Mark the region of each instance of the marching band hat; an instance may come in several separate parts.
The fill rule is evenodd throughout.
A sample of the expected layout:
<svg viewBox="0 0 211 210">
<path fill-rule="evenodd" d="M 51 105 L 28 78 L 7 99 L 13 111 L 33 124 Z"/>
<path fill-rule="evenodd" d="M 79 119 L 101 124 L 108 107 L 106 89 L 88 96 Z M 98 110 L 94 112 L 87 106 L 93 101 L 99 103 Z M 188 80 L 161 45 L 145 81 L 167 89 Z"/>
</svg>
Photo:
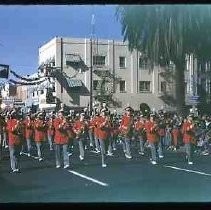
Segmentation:
<svg viewBox="0 0 211 210">
<path fill-rule="evenodd" d="M 64 111 L 65 110 L 62 109 L 58 110 L 58 113 L 64 113 Z"/>
<path fill-rule="evenodd" d="M 37 115 L 37 117 L 43 117 L 43 113 L 41 112 L 40 111 Z"/>
<path fill-rule="evenodd" d="M 132 107 L 129 106 L 125 108 L 125 111 L 129 111 L 130 112 L 134 111 Z"/>
<path fill-rule="evenodd" d="M 78 113 L 76 113 L 76 117 L 79 117 L 81 115 Z"/>
<path fill-rule="evenodd" d="M 79 115 L 81 116 L 85 116 L 85 113 L 83 112 Z"/>
<path fill-rule="evenodd" d="M 16 111 L 14 110 L 12 110 L 10 114 L 12 115 L 16 114 Z"/>
</svg>

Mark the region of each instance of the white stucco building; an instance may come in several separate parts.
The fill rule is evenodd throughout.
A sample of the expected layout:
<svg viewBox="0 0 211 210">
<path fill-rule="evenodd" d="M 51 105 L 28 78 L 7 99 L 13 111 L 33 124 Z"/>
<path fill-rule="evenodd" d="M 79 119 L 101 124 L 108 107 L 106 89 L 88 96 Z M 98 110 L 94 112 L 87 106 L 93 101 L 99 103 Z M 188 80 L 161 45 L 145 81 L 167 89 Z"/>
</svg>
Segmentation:
<svg viewBox="0 0 211 210">
<path fill-rule="evenodd" d="M 95 96 L 100 93 L 96 90 L 98 90 L 103 78 L 107 77 L 107 81 L 104 87 L 106 91 L 112 94 L 112 102 L 109 102 L 111 107 L 114 107 L 121 110 L 129 103 L 134 109 L 138 110 L 141 103 L 146 103 L 152 108 L 158 110 L 162 108 L 169 109 L 174 109 L 174 107 L 161 98 L 168 94 L 173 95 L 174 91 L 172 83 L 168 83 L 160 74 L 164 70 L 158 66 L 151 69 L 149 65 L 141 53 L 137 51 L 130 52 L 128 49 L 128 44 L 121 41 L 109 40 L 92 40 L 84 38 L 68 38 L 56 37 L 51 40 L 39 48 L 39 65 L 43 65 L 45 63 L 51 63 L 52 66 L 57 67 L 57 73 L 62 73 L 62 78 L 55 80 L 55 96 L 62 102 L 71 107 L 84 107 L 89 105 L 90 97 L 90 78 L 91 56 L 92 53 L 93 79 L 92 78 L 93 93 L 93 101 L 95 100 Z M 77 61 L 83 63 L 82 67 L 77 65 Z M 102 75 L 103 73 L 108 76 Z"/>
</svg>

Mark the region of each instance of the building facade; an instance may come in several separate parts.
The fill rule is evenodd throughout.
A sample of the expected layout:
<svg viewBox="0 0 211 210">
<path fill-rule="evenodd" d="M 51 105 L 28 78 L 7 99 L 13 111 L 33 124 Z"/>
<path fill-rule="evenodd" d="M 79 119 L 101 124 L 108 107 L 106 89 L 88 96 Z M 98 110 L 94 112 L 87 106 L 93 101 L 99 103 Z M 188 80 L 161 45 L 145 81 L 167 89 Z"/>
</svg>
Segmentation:
<svg viewBox="0 0 211 210">
<path fill-rule="evenodd" d="M 90 100 L 90 87 L 92 81 L 93 98 L 93 102 L 99 99 L 103 92 L 108 95 L 109 103 L 111 108 L 121 109 L 130 104 L 134 109 L 139 110 L 140 104 L 144 103 L 148 104 L 151 109 L 159 110 L 160 109 L 172 110 L 174 107 L 172 103 L 163 100 L 164 96 L 169 95 L 174 95 L 174 87 L 173 82 L 167 82 L 162 75 L 163 70 L 159 65 L 151 68 L 148 62 L 144 57 L 141 52 L 136 51 L 130 52 L 128 48 L 128 43 L 126 42 L 110 40 L 94 40 L 78 38 L 68 38 L 56 37 L 39 48 L 39 65 L 50 64 L 56 72 L 55 89 L 55 97 L 69 107 L 85 107 L 89 106 Z M 93 73 L 91 82 L 90 75 L 91 68 Z M 81 61 L 82 65 L 78 65 Z"/>
</svg>

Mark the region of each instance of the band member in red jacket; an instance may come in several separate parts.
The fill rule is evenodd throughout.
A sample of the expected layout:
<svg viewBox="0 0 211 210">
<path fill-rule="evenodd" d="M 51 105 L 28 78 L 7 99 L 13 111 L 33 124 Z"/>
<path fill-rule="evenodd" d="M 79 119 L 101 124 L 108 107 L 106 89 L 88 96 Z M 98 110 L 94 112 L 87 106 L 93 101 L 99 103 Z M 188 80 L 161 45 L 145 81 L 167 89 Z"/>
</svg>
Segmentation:
<svg viewBox="0 0 211 210">
<path fill-rule="evenodd" d="M 79 120 L 76 120 L 73 126 L 73 131 L 74 131 L 76 135 L 76 139 L 78 142 L 79 146 L 79 150 L 80 154 L 79 156 L 80 160 L 84 160 L 84 151 L 85 145 L 84 145 L 86 134 L 85 136 L 85 131 L 88 125 L 87 124 L 84 118 L 84 113 L 81 113 L 80 116 Z"/>
<path fill-rule="evenodd" d="M 10 160 L 12 172 L 20 172 L 20 167 L 19 162 L 21 146 L 21 138 L 23 130 L 22 129 L 21 122 L 18 118 L 17 114 L 14 110 L 11 114 L 11 118 L 7 120 L 7 126 L 6 128 L 8 132 L 9 144 Z"/>
<path fill-rule="evenodd" d="M 109 139 L 110 135 L 111 127 L 110 121 L 108 117 L 108 112 L 104 109 L 102 109 L 101 112 L 101 114 L 97 122 L 98 133 L 98 137 L 99 139 L 101 152 L 102 162 L 102 167 L 106 167 L 107 165 L 105 161 L 106 161 L 106 152 L 108 151 Z"/>
<path fill-rule="evenodd" d="M 133 132 L 134 120 L 132 114 L 133 109 L 130 107 L 126 107 L 125 112 L 125 113 L 122 117 L 120 126 L 120 130 L 123 136 L 123 149 L 126 158 L 130 159 L 132 158 L 131 153 L 130 144 L 131 146 L 131 140 Z"/>
<path fill-rule="evenodd" d="M 33 128 L 33 123 L 34 125 L 32 118 L 31 119 L 31 114 L 28 114 L 23 122 L 25 132 L 24 135 L 25 133 L 25 138 L 27 145 L 27 154 L 30 158 L 31 154 L 31 151 L 32 147 L 31 143 L 33 138 L 33 133 L 34 129 Z M 24 149 L 24 145 L 23 144 L 22 149 L 21 153 L 22 153 Z"/>
<path fill-rule="evenodd" d="M 151 163 L 154 164 L 152 165 L 157 164 L 157 150 L 158 152 L 159 158 L 163 158 L 161 143 L 159 140 L 158 129 L 158 124 L 155 119 L 155 117 L 154 115 L 150 115 L 150 119 L 145 123 L 145 127 L 146 131 L 147 140 L 149 143 L 151 151 Z"/>
<path fill-rule="evenodd" d="M 63 151 L 63 156 L 64 168 L 68 168 L 70 163 L 69 164 L 68 147 L 68 142 L 69 138 L 67 130 L 68 130 L 68 126 L 67 117 L 66 119 L 63 115 L 63 111 L 59 111 L 58 116 L 54 121 L 53 125 L 55 129 L 55 134 L 54 139 L 55 145 L 56 163 L 56 168 L 60 168 L 61 166 L 61 147 Z"/>
<path fill-rule="evenodd" d="M 34 126 L 35 136 L 35 140 L 34 138 L 36 145 L 37 149 L 37 153 L 39 161 L 42 161 L 43 159 L 43 153 L 42 155 L 43 151 L 42 152 L 43 148 L 43 143 L 46 139 L 47 126 L 42 113 L 39 113 L 36 119 L 35 118 Z"/>
<path fill-rule="evenodd" d="M 187 121 L 184 122 L 182 126 L 183 141 L 185 145 L 186 155 L 186 159 L 188 160 L 188 164 L 192 165 L 193 164 L 192 159 L 192 143 L 194 136 L 194 129 L 195 129 L 194 127 L 193 120 L 192 116 L 188 116 Z"/>
<path fill-rule="evenodd" d="M 145 122 L 142 114 L 139 119 L 138 117 L 138 119 L 136 123 L 135 122 L 134 128 L 137 133 L 137 136 L 140 143 L 140 149 L 139 153 L 140 155 L 144 155 L 144 150 L 145 134 L 145 126 L 144 128 Z"/>
</svg>

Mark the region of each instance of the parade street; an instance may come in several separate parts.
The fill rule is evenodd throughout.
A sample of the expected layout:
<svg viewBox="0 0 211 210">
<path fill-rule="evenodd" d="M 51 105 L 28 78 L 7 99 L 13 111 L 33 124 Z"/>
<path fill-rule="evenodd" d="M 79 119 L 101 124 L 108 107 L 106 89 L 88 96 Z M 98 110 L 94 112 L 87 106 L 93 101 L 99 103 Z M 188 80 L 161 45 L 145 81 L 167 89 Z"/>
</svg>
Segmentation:
<svg viewBox="0 0 211 210">
<path fill-rule="evenodd" d="M 21 156 L 21 173 L 10 173 L 9 153 L 5 149 L 3 158 L 0 164 L 0 203 L 15 202 L 24 202 L 28 203 L 33 202 L 211 202 L 211 173 L 210 156 L 194 156 L 194 165 L 187 165 L 183 151 L 166 151 L 164 159 L 160 160 L 157 165 L 152 165 L 149 160 L 149 153 L 142 157 L 138 153 L 134 145 L 132 149 L 133 159 L 125 159 L 120 144 L 119 147 L 114 153 L 114 157 L 108 157 L 106 168 L 102 168 L 100 154 L 96 154 L 86 149 L 85 160 L 81 161 L 78 159 L 79 153 L 77 149 L 74 149 L 74 154 L 70 156 L 71 166 L 69 169 L 55 168 L 55 158 L 54 151 L 48 151 L 45 147 L 45 160 L 40 162 L 33 157 Z"/>
</svg>

